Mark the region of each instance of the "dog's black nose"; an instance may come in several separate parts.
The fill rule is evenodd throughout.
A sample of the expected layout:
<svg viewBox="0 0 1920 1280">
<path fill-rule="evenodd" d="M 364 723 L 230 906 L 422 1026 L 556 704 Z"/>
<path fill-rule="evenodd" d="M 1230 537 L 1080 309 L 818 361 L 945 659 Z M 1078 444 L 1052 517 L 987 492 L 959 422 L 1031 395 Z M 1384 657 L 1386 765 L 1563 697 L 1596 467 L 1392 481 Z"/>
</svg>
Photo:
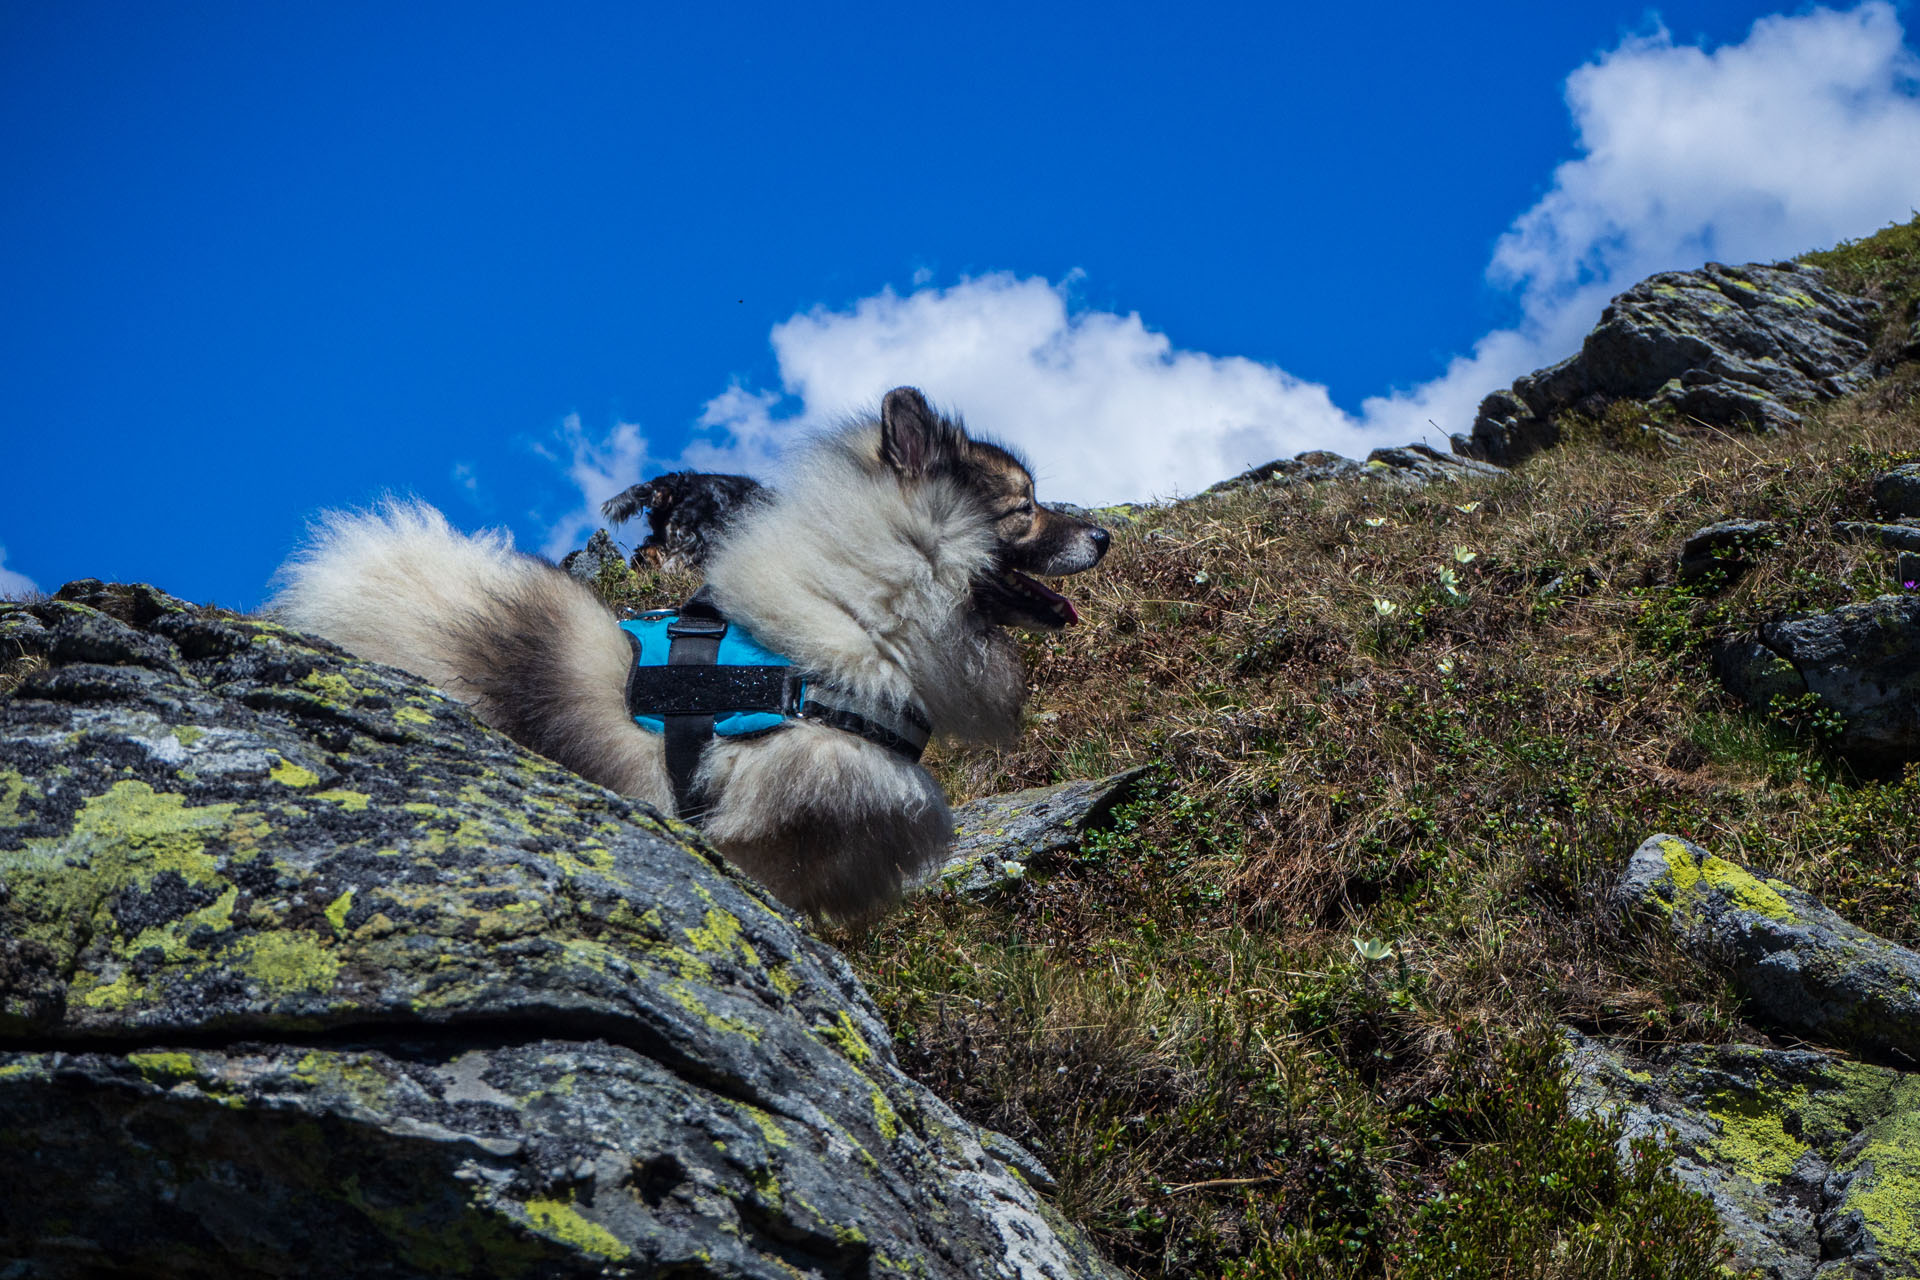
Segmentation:
<svg viewBox="0 0 1920 1280">
<path fill-rule="evenodd" d="M 1111 541 L 1111 535 L 1105 528 L 1095 527 L 1090 532 L 1090 537 L 1094 544 L 1098 555 L 1104 556 Z"/>
</svg>

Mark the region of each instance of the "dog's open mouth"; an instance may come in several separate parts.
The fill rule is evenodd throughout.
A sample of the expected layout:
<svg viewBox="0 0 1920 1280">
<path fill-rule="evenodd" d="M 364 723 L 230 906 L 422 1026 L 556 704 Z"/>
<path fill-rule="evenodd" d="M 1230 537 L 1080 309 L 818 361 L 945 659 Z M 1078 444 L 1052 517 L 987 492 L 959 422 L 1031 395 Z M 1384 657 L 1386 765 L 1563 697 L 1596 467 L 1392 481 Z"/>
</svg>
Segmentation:
<svg viewBox="0 0 1920 1280">
<path fill-rule="evenodd" d="M 1077 610 L 1067 598 L 1026 574 L 1010 569 L 1002 569 L 998 577 L 984 582 L 975 594 L 997 623 L 1033 626 L 1051 629 L 1073 624 L 1078 621 Z"/>
</svg>

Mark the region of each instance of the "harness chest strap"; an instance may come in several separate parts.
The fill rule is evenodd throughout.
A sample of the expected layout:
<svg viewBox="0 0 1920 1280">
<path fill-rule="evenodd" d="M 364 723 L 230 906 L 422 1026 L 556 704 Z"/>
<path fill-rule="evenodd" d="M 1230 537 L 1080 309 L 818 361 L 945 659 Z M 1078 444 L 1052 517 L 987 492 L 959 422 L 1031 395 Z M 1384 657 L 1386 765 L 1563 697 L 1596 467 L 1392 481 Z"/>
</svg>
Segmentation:
<svg viewBox="0 0 1920 1280">
<path fill-rule="evenodd" d="M 665 624 L 668 652 L 649 661 L 638 631 L 628 630 L 637 655 L 625 688 L 628 710 L 644 728 L 659 724 L 679 816 L 697 824 L 709 808 L 707 797 L 696 793 L 694 778 L 703 746 L 714 736 L 750 736 L 772 731 L 795 719 L 814 722 L 857 735 L 917 763 L 930 737 L 930 726 L 919 706 L 894 707 L 861 698 L 800 672 L 785 658 L 762 649 L 746 632 L 736 632 L 741 647 L 755 658 L 747 662 L 720 662 L 720 656 L 731 627 L 703 587 Z"/>
</svg>

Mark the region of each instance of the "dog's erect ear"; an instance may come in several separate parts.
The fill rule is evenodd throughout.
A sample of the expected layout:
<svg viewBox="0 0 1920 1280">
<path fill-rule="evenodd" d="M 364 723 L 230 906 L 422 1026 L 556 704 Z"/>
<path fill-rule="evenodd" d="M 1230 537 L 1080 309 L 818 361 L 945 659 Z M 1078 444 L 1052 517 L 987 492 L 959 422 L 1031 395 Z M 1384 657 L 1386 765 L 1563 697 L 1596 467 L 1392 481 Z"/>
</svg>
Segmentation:
<svg viewBox="0 0 1920 1280">
<path fill-rule="evenodd" d="M 927 475 L 943 466 L 958 461 L 965 448 L 965 436 L 934 412 L 916 388 L 898 387 L 886 394 L 881 411 L 881 459 L 902 476 L 917 477 Z"/>
</svg>

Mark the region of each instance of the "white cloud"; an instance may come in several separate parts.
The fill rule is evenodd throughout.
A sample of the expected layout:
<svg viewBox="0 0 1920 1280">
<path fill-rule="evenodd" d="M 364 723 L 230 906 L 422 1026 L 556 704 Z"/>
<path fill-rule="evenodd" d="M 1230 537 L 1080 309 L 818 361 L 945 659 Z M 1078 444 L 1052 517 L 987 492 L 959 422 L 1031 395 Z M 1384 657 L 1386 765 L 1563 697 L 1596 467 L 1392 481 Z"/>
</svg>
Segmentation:
<svg viewBox="0 0 1920 1280">
<path fill-rule="evenodd" d="M 1581 153 L 1555 170 L 1548 192 L 1501 237 L 1487 274 L 1520 300 L 1520 322 L 1486 335 L 1430 382 L 1366 399 L 1356 416 L 1335 407 L 1325 389 L 1253 360 L 1182 350 L 1139 317 L 1075 307 L 1074 284 L 999 272 L 936 288 L 918 271 L 905 297 L 888 289 L 839 311 L 818 307 L 773 328 L 780 390 L 734 385 L 708 403 L 679 465 L 778 476 L 774 460 L 792 437 L 873 405 L 888 386 L 909 382 L 1030 455 L 1042 477 L 1042 496 L 1096 503 L 1190 492 L 1259 462 L 1313 447 L 1358 454 L 1374 446 L 1468 430 L 1479 399 L 1524 373 L 1572 353 L 1608 298 L 1652 272 L 1713 261 L 1771 260 L 1878 229 L 1920 205 L 1920 62 L 1906 46 L 1894 8 L 1876 0 L 1854 9 L 1762 18 L 1743 41 L 1716 49 L 1677 45 L 1665 29 L 1631 39 L 1570 74 L 1565 91 Z M 574 546 L 601 498 L 637 476 L 646 443 L 630 424 L 592 445 L 572 419 L 570 471 L 588 499 L 547 545 Z"/>
<path fill-rule="evenodd" d="M 33 581 L 25 575 L 5 567 L 6 551 L 4 546 L 0 546 L 0 599 L 15 599 L 39 593 L 39 589 Z"/>
<path fill-rule="evenodd" d="M 582 545 L 587 535 L 601 524 L 600 503 L 637 481 L 647 458 L 647 445 L 636 424 L 619 423 L 603 438 L 596 440 L 588 438 L 576 413 L 564 418 L 557 435 L 567 455 L 564 470 L 581 495 L 581 505 L 551 526 L 542 547 L 543 554 L 555 559 Z M 541 453 L 558 461 L 555 455 L 542 448 Z"/>
</svg>

